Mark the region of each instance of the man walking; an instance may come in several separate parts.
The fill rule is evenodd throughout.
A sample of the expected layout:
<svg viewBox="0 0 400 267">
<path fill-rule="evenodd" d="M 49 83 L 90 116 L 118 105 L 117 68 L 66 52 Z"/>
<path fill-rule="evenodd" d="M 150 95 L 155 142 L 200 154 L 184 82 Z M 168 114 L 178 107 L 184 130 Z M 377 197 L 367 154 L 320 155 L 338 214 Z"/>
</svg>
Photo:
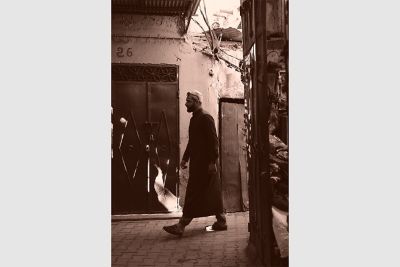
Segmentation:
<svg viewBox="0 0 400 267">
<path fill-rule="evenodd" d="M 227 230 L 226 218 L 223 211 L 223 207 L 221 189 L 221 184 L 217 174 L 217 169 L 216 165 L 218 156 L 218 140 L 214 121 L 213 117 L 202 109 L 202 94 L 197 91 L 190 91 L 187 96 L 185 105 L 189 113 L 193 113 L 189 126 L 189 140 L 180 165 L 182 169 L 187 168 L 187 163 L 190 159 L 189 168 L 189 176 L 184 207 L 183 214 L 178 223 L 170 226 L 164 226 L 163 229 L 168 233 L 180 236 L 182 235 L 186 226 L 191 222 L 193 218 L 215 215 L 217 220 L 212 226 L 212 229 L 216 231 Z"/>
</svg>

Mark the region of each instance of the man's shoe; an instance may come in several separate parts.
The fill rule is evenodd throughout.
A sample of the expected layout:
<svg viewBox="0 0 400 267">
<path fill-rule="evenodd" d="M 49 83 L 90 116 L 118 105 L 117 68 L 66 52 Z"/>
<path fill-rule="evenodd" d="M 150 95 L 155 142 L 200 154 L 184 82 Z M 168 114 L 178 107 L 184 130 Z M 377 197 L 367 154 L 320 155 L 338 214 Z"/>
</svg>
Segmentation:
<svg viewBox="0 0 400 267">
<path fill-rule="evenodd" d="M 228 224 L 224 223 L 215 222 L 212 226 L 212 230 L 217 231 L 223 231 L 227 230 L 227 225 Z"/>
<path fill-rule="evenodd" d="M 183 235 L 183 229 L 181 228 L 176 224 L 169 226 L 164 226 L 163 229 L 167 232 L 174 235 L 181 236 Z"/>
</svg>

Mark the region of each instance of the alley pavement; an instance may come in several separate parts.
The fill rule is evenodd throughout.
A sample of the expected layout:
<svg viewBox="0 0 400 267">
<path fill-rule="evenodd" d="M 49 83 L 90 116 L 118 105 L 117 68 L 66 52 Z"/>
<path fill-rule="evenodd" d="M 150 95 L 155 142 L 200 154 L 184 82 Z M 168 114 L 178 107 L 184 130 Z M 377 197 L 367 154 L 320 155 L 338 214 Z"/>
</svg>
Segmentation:
<svg viewBox="0 0 400 267">
<path fill-rule="evenodd" d="M 228 213 L 227 216 L 228 230 L 224 231 L 206 232 L 205 227 L 212 224 L 215 220 L 214 216 L 199 218 L 194 219 L 186 228 L 182 237 L 178 237 L 167 233 L 162 229 L 163 226 L 177 223 L 178 219 L 172 219 L 162 220 L 158 219 L 150 220 L 124 220 L 112 222 L 112 267 L 135 266 L 245 266 L 263 266 L 251 262 L 246 253 L 249 235 L 248 228 L 248 212 Z"/>
</svg>

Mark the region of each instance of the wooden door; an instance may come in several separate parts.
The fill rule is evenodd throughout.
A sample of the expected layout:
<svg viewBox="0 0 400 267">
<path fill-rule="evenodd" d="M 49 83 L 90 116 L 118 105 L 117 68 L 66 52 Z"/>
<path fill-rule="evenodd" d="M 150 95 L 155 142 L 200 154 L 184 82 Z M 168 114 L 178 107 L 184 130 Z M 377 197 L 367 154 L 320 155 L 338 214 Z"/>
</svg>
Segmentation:
<svg viewBox="0 0 400 267">
<path fill-rule="evenodd" d="M 246 161 L 244 122 L 244 105 L 241 103 L 230 102 L 222 100 L 220 103 L 220 153 L 221 175 L 224 207 L 227 212 L 243 211 L 248 209 L 249 205 L 247 180 Z"/>
</svg>

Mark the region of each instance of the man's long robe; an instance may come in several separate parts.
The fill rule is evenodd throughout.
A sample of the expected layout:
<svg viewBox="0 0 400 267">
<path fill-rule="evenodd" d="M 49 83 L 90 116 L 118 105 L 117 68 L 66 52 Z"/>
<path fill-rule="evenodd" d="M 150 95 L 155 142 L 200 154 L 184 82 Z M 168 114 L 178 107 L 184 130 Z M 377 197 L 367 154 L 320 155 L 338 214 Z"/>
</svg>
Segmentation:
<svg viewBox="0 0 400 267">
<path fill-rule="evenodd" d="M 184 206 L 183 211 L 183 216 L 190 218 L 209 216 L 223 213 L 223 207 L 221 189 L 221 182 L 216 170 L 209 171 L 208 167 L 210 163 L 216 164 L 218 156 L 218 139 L 216 131 L 214 119 L 211 115 L 201 109 L 193 112 L 189 127 L 189 141 L 187 147 L 183 156 L 183 160 L 188 161 L 190 158 L 189 169 L 189 177 Z"/>
</svg>

